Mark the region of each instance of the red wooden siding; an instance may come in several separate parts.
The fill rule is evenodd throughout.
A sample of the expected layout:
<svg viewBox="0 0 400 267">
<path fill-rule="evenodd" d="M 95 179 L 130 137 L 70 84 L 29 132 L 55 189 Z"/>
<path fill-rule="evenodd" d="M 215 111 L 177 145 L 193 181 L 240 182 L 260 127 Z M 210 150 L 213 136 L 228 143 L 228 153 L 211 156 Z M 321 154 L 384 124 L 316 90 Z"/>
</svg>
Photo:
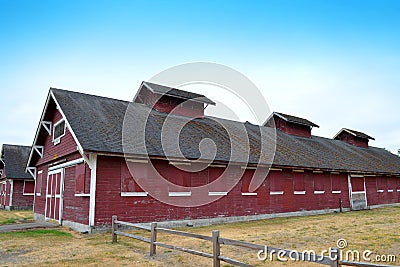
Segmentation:
<svg viewBox="0 0 400 267">
<path fill-rule="evenodd" d="M 47 135 L 45 139 L 44 146 L 44 156 L 40 159 L 36 165 L 41 165 L 48 162 L 63 158 L 65 156 L 77 151 L 77 145 L 73 138 L 72 134 L 70 132 L 66 126 L 65 135 L 60 139 L 60 143 L 56 145 L 53 144 L 51 135 Z M 52 121 L 53 127 L 62 117 L 61 113 L 57 110 L 56 110 L 53 117 Z"/>
<path fill-rule="evenodd" d="M 330 190 L 324 194 L 314 196 L 314 177 L 312 172 L 298 173 L 294 174 L 291 170 L 277 171 L 272 171 L 268 177 L 257 191 L 257 196 L 242 196 L 242 189 L 247 187 L 248 178 L 254 170 L 246 170 L 244 175 L 245 180 L 239 182 L 227 195 L 215 202 L 204 206 L 189 208 L 171 206 L 160 202 L 151 197 L 121 196 L 121 191 L 125 185 L 120 179 L 127 179 L 129 175 L 123 167 L 125 159 L 114 157 L 98 156 L 96 200 L 95 225 L 109 224 L 112 215 L 118 215 L 121 219 L 136 222 L 142 222 L 185 219 L 207 218 L 221 216 L 237 216 L 320 209 L 339 208 L 339 198 L 343 199 L 344 207 L 349 207 L 348 191 L 346 174 L 334 175 L 339 182 L 338 189 L 342 190 L 342 194 L 332 194 Z M 168 179 L 175 183 L 180 183 L 185 174 L 165 161 L 153 161 L 157 168 L 168 175 Z M 293 195 L 293 189 L 294 177 L 298 174 L 305 177 L 304 189 L 308 192 L 304 195 Z M 209 168 L 210 181 L 214 179 L 223 172 L 225 168 Z M 270 195 L 270 191 L 284 191 L 284 195 Z M 330 184 L 330 174 L 326 174 L 324 185 Z M 195 176 L 191 176 L 191 183 L 195 183 Z M 139 163 L 138 168 L 145 168 L 143 163 Z M 205 170 L 201 176 L 204 181 Z M 271 186 L 275 190 L 270 190 Z"/>
<path fill-rule="evenodd" d="M 279 117 L 275 116 L 274 115 L 275 123 L 275 127 L 289 134 L 297 135 L 298 136 L 311 137 L 311 129 L 309 126 L 296 124 L 291 122 L 286 121 Z"/>
<path fill-rule="evenodd" d="M 18 180 L 14 179 L 13 182 L 13 190 L 12 203 L 12 207 L 31 207 L 33 204 L 34 197 L 32 193 L 32 195 L 24 195 L 24 180 Z M 33 186 L 32 184 L 32 188 L 33 190 Z"/>
<path fill-rule="evenodd" d="M 148 90 L 142 90 L 139 95 L 139 99 L 138 101 L 152 107 L 156 110 L 162 112 L 196 118 L 200 118 L 204 117 L 204 104 L 199 102 L 181 99 L 176 97 L 166 96 L 166 95 L 161 97 L 161 99 L 159 95 L 154 94 Z"/>
<path fill-rule="evenodd" d="M 76 222 L 83 224 L 88 225 L 89 221 L 88 214 L 89 216 L 89 204 L 90 198 L 87 196 L 75 196 L 76 193 L 84 193 L 84 190 L 79 190 L 80 192 L 76 191 L 77 186 L 76 182 L 77 170 L 81 176 L 81 179 L 86 180 L 90 180 L 90 173 L 83 176 L 82 173 L 86 164 L 79 164 L 79 165 L 67 168 L 65 168 L 64 185 L 64 196 L 62 220 L 66 220 Z"/>
<path fill-rule="evenodd" d="M 354 177 L 352 177 L 351 180 L 352 191 L 355 192 L 365 191 L 364 190 L 364 178 Z"/>
</svg>

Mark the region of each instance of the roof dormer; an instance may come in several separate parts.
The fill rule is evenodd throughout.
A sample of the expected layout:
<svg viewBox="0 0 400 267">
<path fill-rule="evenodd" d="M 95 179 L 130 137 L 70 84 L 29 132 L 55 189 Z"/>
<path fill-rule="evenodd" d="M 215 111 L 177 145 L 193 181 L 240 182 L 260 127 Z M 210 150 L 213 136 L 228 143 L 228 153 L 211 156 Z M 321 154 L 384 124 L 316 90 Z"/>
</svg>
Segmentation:
<svg viewBox="0 0 400 267">
<path fill-rule="evenodd" d="M 369 147 L 368 142 L 369 144 L 369 140 L 375 140 L 374 138 L 364 133 L 358 131 L 352 130 L 346 128 L 342 128 L 335 136 L 334 139 L 336 140 L 340 140 L 356 146 L 367 148 Z"/>
<path fill-rule="evenodd" d="M 289 134 L 306 137 L 311 137 L 311 131 L 313 127 L 319 127 L 319 126 L 306 119 L 294 116 L 276 112 L 273 112 L 264 124 L 264 126 L 270 127 L 274 127 L 280 130 Z"/>
<path fill-rule="evenodd" d="M 147 82 L 142 82 L 137 94 L 133 101 L 137 103 L 142 103 L 160 112 L 168 113 L 196 118 L 203 118 L 205 108 L 209 105 L 215 105 L 215 103 L 203 95 L 190 92 L 158 84 Z"/>
</svg>

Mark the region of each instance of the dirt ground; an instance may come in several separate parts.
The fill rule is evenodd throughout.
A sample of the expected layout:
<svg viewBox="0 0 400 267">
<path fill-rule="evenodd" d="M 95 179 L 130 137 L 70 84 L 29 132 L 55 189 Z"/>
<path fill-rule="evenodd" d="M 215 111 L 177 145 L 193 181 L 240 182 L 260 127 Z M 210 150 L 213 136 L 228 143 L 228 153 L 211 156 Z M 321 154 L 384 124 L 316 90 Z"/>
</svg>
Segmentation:
<svg viewBox="0 0 400 267">
<path fill-rule="evenodd" d="M 396 262 L 384 262 L 390 265 L 400 265 L 400 207 L 391 207 L 366 211 L 352 212 L 304 217 L 281 218 L 249 222 L 228 224 L 197 228 L 185 228 L 180 230 L 211 236 L 212 229 L 219 229 L 222 237 L 228 238 L 287 249 L 294 249 L 300 251 L 309 250 L 322 251 L 337 246 L 337 240 L 346 239 L 348 246 L 343 250 L 356 250 L 363 251 L 368 250 L 372 251 L 371 259 L 376 255 L 396 255 Z M 21 232 L 0 233 L 0 266 L 173 266 L 212 266 L 212 261 L 206 258 L 162 248 L 157 248 L 157 256 L 148 258 L 149 244 L 124 237 L 118 236 L 118 243 L 112 244 L 110 233 L 87 235 L 74 232 L 66 228 L 57 229 L 30 230 Z M 257 252 L 225 246 L 221 247 L 221 255 L 244 261 L 257 266 L 322 266 L 309 263 L 275 261 L 258 261 Z M 211 242 L 159 233 L 158 241 L 207 252 L 213 251 Z M 15 212 L 0 211 L 0 222 L 5 221 L 10 217 L 15 217 Z M 30 213 L 19 216 L 19 219 L 29 218 Z M 134 231 L 133 233 L 149 236 L 146 232 Z M 222 263 L 221 265 L 226 267 L 231 265 Z"/>
</svg>

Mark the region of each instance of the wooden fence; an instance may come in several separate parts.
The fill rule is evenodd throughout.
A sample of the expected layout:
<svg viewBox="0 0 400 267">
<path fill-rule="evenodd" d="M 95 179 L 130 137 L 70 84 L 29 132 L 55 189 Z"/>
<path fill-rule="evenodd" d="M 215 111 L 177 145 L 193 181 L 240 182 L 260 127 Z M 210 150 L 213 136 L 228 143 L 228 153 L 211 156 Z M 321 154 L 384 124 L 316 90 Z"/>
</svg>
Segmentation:
<svg viewBox="0 0 400 267">
<path fill-rule="evenodd" d="M 220 252 L 221 245 L 225 245 L 243 248 L 257 251 L 262 251 L 268 255 L 272 253 L 276 253 L 280 251 L 285 252 L 285 255 L 296 255 L 296 259 L 307 262 L 310 262 L 333 267 L 347 266 L 368 267 L 397 267 L 393 265 L 382 265 L 370 263 L 346 261 L 340 259 L 341 254 L 339 249 L 333 249 L 330 257 L 326 256 L 317 256 L 313 254 L 277 248 L 224 238 L 220 237 L 220 233 L 219 230 L 213 230 L 211 236 L 207 236 L 169 229 L 157 227 L 157 223 L 151 223 L 150 227 L 117 220 L 117 216 L 112 216 L 112 242 L 117 243 L 117 235 L 125 236 L 127 237 L 136 239 L 150 244 L 150 256 L 156 255 L 156 250 L 157 246 L 184 252 L 203 257 L 209 258 L 213 260 L 213 267 L 220 267 L 221 261 L 228 263 L 235 266 L 246 267 L 250 267 L 254 266 L 237 260 L 222 256 Z M 209 241 L 213 243 L 213 254 L 191 249 L 159 242 L 157 240 L 157 233 L 165 233 Z M 120 225 L 150 232 L 150 238 L 131 234 L 119 230 L 117 225 Z"/>
</svg>

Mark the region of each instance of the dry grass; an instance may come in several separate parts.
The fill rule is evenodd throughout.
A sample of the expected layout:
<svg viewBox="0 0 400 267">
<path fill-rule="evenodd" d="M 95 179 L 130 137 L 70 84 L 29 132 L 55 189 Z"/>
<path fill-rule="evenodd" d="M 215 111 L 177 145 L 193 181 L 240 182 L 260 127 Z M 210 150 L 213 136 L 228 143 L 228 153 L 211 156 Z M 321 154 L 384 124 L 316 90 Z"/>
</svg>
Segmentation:
<svg viewBox="0 0 400 267">
<path fill-rule="evenodd" d="M 400 207 L 392 207 L 367 211 L 353 212 L 305 217 L 281 218 L 251 222 L 228 224 L 197 228 L 186 228 L 182 230 L 210 236 L 212 230 L 219 229 L 222 237 L 228 238 L 288 249 L 321 251 L 330 247 L 336 247 L 336 241 L 340 238 L 345 238 L 349 245 L 348 249 L 370 250 L 376 253 L 396 255 L 398 266 L 400 262 Z M 35 233 L 36 230 L 17 233 L 0 233 L 0 265 L 15 266 L 168 266 L 211 266 L 212 262 L 208 259 L 184 253 L 158 248 L 156 257 L 151 259 L 147 256 L 149 249 L 148 244 L 142 242 L 119 236 L 117 244 L 112 244 L 110 234 L 81 235 L 64 228 L 57 230 L 46 230 L 50 232 Z M 249 262 L 257 266 L 322 266 L 308 263 L 280 262 L 261 262 L 257 260 L 256 252 L 222 246 L 222 255 Z M 210 242 L 168 235 L 159 233 L 159 241 L 207 252 L 211 252 L 212 247 Z M 0 218 L 5 218 L 1 211 Z M 222 266 L 230 266 L 222 262 Z"/>
<path fill-rule="evenodd" d="M 33 212 L 24 210 L 25 211 L 10 211 L 0 210 L 0 225 L 5 224 L 16 223 L 21 222 L 28 221 L 33 219 Z"/>
</svg>

